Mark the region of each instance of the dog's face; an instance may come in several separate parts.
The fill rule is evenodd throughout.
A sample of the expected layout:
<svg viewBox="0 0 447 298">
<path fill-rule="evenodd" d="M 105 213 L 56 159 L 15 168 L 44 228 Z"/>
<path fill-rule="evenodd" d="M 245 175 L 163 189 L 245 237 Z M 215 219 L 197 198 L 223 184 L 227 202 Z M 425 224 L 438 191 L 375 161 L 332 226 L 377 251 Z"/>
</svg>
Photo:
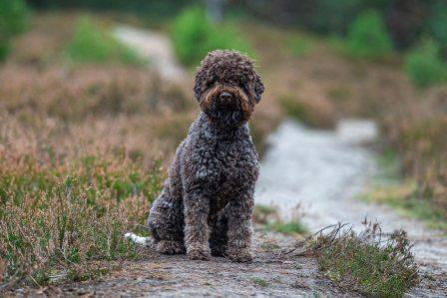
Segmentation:
<svg viewBox="0 0 447 298">
<path fill-rule="evenodd" d="M 211 120 L 229 127 L 235 127 L 249 120 L 255 106 L 261 99 L 264 88 L 263 84 L 259 76 L 255 71 L 253 62 L 247 57 L 235 51 L 218 50 L 210 52 L 202 62 L 199 70 L 196 75 L 194 92 L 202 110 L 206 113 Z"/>
</svg>

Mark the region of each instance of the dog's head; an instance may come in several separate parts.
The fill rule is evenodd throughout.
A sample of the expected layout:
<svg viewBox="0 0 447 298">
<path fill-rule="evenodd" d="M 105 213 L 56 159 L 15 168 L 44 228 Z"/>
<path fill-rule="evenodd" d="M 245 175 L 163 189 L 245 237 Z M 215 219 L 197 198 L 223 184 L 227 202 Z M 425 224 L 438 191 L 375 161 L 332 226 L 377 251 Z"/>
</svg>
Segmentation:
<svg viewBox="0 0 447 298">
<path fill-rule="evenodd" d="M 236 51 L 222 50 L 216 50 L 209 53 L 202 62 L 201 66 L 196 75 L 194 90 L 195 96 L 199 102 L 201 108 L 208 116 L 213 121 L 218 122 L 228 127 L 235 127 L 249 120 L 255 106 L 261 99 L 264 90 L 264 86 L 259 76 L 255 71 L 253 62 L 246 56 Z"/>
</svg>

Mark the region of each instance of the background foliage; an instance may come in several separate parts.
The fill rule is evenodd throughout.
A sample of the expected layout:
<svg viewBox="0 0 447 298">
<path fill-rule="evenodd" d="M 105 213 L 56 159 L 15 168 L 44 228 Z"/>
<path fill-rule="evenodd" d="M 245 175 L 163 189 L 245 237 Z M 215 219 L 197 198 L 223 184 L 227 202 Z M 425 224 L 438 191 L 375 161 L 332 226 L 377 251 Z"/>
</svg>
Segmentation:
<svg viewBox="0 0 447 298">
<path fill-rule="evenodd" d="M 10 43 L 13 36 L 18 34 L 22 32 L 26 29 L 28 20 L 28 16 L 29 12 L 27 6 L 23 0 L 0 0 L 0 61 L 4 59 L 10 49 Z"/>
</svg>

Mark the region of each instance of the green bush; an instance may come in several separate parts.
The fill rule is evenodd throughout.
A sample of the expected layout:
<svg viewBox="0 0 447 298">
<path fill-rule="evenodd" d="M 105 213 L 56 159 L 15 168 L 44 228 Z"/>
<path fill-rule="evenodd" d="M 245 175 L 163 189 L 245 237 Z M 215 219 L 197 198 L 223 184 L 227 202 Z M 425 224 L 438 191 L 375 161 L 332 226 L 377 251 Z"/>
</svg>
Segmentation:
<svg viewBox="0 0 447 298">
<path fill-rule="evenodd" d="M 5 58 L 9 51 L 11 40 L 12 37 L 22 32 L 26 29 L 27 25 L 28 15 L 28 9 L 25 2 L 22 0 L 0 0 L 0 61 Z"/>
<path fill-rule="evenodd" d="M 426 40 L 418 47 L 414 49 L 407 55 L 405 63 L 406 71 L 413 83 L 421 87 L 426 87 L 441 83 L 447 80 L 447 64 L 442 59 L 439 53 L 439 49 L 436 43 L 431 40 Z"/>
<path fill-rule="evenodd" d="M 197 63 L 210 51 L 217 49 L 232 49 L 244 52 L 251 52 L 249 44 L 242 39 L 234 26 L 228 24 L 216 25 L 210 20 L 202 9 L 198 7 L 193 7 L 187 9 L 177 17 L 173 24 L 171 33 L 176 53 L 182 63 L 186 65 L 193 65 Z"/>
<path fill-rule="evenodd" d="M 389 55 L 392 51 L 392 42 L 380 14 L 375 11 L 371 10 L 363 13 L 352 23 L 348 30 L 347 43 L 347 53 L 356 57 L 372 59 L 379 59 Z"/>
<path fill-rule="evenodd" d="M 138 65 L 144 63 L 144 60 L 138 55 L 136 51 L 124 45 L 115 39 L 113 37 L 106 29 L 102 28 L 87 17 L 82 17 L 78 22 L 76 26 L 74 38 L 68 47 L 68 54 L 73 61 L 80 62 L 96 62 L 100 63 L 113 62 L 120 62 L 126 64 L 131 64 Z"/>
</svg>

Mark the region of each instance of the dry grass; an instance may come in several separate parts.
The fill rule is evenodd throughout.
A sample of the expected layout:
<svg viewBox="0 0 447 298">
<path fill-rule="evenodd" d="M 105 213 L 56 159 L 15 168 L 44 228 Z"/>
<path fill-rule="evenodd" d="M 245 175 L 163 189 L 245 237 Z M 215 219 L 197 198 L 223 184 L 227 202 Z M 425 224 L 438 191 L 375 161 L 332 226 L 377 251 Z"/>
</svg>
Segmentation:
<svg viewBox="0 0 447 298">
<path fill-rule="evenodd" d="M 136 247 L 123 239 L 123 233 L 132 230 L 144 223 L 150 203 L 160 189 L 162 176 L 157 168 L 144 170 L 125 156 L 115 156 L 108 158 L 93 156 L 87 156 L 78 161 L 62 162 L 56 157 L 48 156 L 52 162 L 43 164 L 30 155 L 5 155 L 0 162 L 0 195 L 2 207 L 0 214 L 0 254 L 7 264 L 7 269 L 2 276 L 7 280 L 15 279 L 42 285 L 66 278 L 78 280 L 81 273 L 97 268 L 94 260 L 112 260 L 137 257 L 138 252 Z"/>
<path fill-rule="evenodd" d="M 193 99 L 185 95 L 183 88 L 162 84 L 155 75 L 140 68 L 127 66 L 72 65 L 60 52 L 67 40 L 58 34 L 58 30 L 67 31 L 74 19 L 71 15 L 60 17 L 48 15 L 36 18 L 33 30 L 16 41 L 16 52 L 0 69 L 0 207 L 0 279 L 9 286 L 20 281 L 36 285 L 94 278 L 105 273 L 113 265 L 101 263 L 101 260 L 120 260 L 138 257 L 139 251 L 134 245 L 125 241 L 122 234 L 132 230 L 142 234 L 147 232 L 141 228 L 145 221 L 151 202 L 159 192 L 165 172 L 164 168 L 195 114 Z"/>
</svg>

